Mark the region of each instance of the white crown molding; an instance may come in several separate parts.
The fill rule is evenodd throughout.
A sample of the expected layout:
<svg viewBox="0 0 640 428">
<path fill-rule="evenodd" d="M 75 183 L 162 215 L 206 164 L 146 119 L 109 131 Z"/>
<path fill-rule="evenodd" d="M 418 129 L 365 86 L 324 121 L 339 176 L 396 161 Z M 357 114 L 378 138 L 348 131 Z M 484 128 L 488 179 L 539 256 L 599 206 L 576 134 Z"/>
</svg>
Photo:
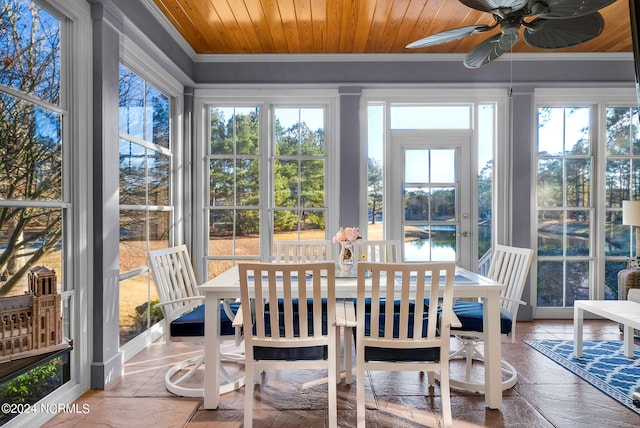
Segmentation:
<svg viewBox="0 0 640 428">
<path fill-rule="evenodd" d="M 142 3 L 159 22 L 162 26 L 180 46 L 193 62 L 198 61 L 198 56 L 199 56 L 186 40 L 156 5 L 152 0 L 141 0 Z"/>
<path fill-rule="evenodd" d="M 422 54 L 408 53 L 406 54 L 197 54 L 195 61 L 205 63 L 216 63 L 233 62 L 237 63 L 248 62 L 427 62 L 462 61 L 467 54 L 452 53 L 448 54 L 444 53 L 432 54 L 426 53 Z M 582 53 L 568 52 L 545 52 L 541 53 L 523 53 L 505 54 L 496 61 L 514 60 L 519 61 L 535 60 L 540 61 L 584 61 L 588 60 L 597 61 L 625 61 L 633 59 L 633 53 L 600 53 L 588 52 Z"/>
</svg>

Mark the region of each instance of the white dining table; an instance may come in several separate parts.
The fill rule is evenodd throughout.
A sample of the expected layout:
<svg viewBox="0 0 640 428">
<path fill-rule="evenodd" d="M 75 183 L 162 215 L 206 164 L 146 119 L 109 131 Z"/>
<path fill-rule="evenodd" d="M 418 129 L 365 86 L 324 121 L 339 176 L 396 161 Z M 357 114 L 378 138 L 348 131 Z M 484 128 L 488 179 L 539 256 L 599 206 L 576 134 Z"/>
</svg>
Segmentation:
<svg viewBox="0 0 640 428">
<path fill-rule="evenodd" d="M 456 271 L 455 290 L 454 297 L 467 298 L 481 298 L 483 302 L 483 327 L 486 334 L 484 362 L 485 368 L 485 402 L 488 408 L 500 409 L 502 404 L 501 343 L 500 320 L 500 293 L 507 286 L 465 269 L 457 267 Z M 238 267 L 236 265 L 198 287 L 205 298 L 205 344 L 204 409 L 217 409 L 220 400 L 219 379 L 220 362 L 219 341 L 220 299 L 240 298 L 239 275 Z M 356 297 L 357 281 L 355 277 L 342 277 L 336 269 L 336 298 L 352 298 Z"/>
</svg>

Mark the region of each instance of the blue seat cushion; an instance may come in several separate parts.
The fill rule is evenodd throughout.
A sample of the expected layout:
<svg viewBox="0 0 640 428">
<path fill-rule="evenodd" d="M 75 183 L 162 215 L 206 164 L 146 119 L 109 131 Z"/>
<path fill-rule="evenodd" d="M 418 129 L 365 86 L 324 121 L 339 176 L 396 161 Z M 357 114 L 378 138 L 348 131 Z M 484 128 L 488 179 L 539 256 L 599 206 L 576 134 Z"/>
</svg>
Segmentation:
<svg viewBox="0 0 640 428">
<path fill-rule="evenodd" d="M 328 350 L 326 346 L 299 347 L 281 348 L 256 346 L 254 349 L 254 360 L 284 360 L 288 361 L 301 360 L 326 360 L 328 357 Z M 298 299 L 292 299 L 294 313 L 293 318 L 293 326 L 294 336 L 298 337 L 300 332 L 299 307 L 299 303 Z M 307 315 L 308 325 L 308 334 L 313 336 L 314 332 L 313 325 L 312 299 L 308 299 L 307 303 L 309 311 Z M 279 328 L 281 337 L 285 334 L 284 321 L 283 299 L 278 299 L 278 308 L 280 309 L 279 318 Z M 322 334 L 327 335 L 327 300 L 322 298 Z M 264 319 L 265 323 L 265 334 L 270 337 L 272 329 L 270 319 L 269 303 L 265 307 Z"/>
<path fill-rule="evenodd" d="M 292 299 L 293 311 L 298 313 L 299 309 L 299 299 L 295 298 Z M 278 308 L 280 312 L 284 312 L 284 299 L 280 298 L 278 300 Z M 307 301 L 307 310 L 312 312 L 313 304 L 313 299 L 309 298 Z M 321 299 L 322 309 L 325 313 L 327 309 L 327 301 L 326 297 Z M 265 305 L 265 311 L 270 310 L 270 305 L 268 301 Z"/>
<path fill-rule="evenodd" d="M 395 299 L 394 304 L 393 338 L 397 338 L 399 335 L 400 299 Z M 370 336 L 371 312 L 371 299 L 367 298 L 365 301 L 365 336 Z M 386 302 L 385 300 L 380 300 L 379 331 L 380 336 L 384 335 Z M 408 336 L 413 338 L 413 326 L 415 306 L 415 302 L 409 302 L 409 327 Z M 428 316 L 429 306 L 429 300 L 425 298 L 423 318 L 426 322 Z M 423 323 L 422 337 L 426 337 L 427 333 L 427 322 Z M 355 299 L 354 303 L 357 309 L 357 302 Z"/>
<path fill-rule="evenodd" d="M 455 314 L 461 322 L 462 326 L 458 328 L 452 328 L 452 334 L 454 331 L 468 331 L 483 332 L 483 304 L 480 302 L 457 301 L 454 305 L 453 309 Z M 500 322 L 501 334 L 507 334 L 511 332 L 512 325 L 512 321 L 502 308 L 501 309 Z"/>
<path fill-rule="evenodd" d="M 377 347 L 365 347 L 365 361 L 387 361 L 392 362 L 423 361 L 436 362 L 440 361 L 440 348 L 428 348 L 404 349 Z M 393 338 L 399 337 L 400 299 L 395 299 L 394 304 Z M 371 312 L 371 299 L 365 299 L 365 336 L 370 336 Z M 414 337 L 413 327 L 415 303 L 411 302 L 409 303 L 408 337 Z M 386 316 L 384 312 L 386 305 L 385 301 L 381 299 L 380 304 L 379 327 L 379 335 L 384 335 L 384 324 Z M 429 300 L 425 298 L 424 305 L 424 320 L 428 318 Z M 424 322 L 421 336 L 426 338 L 428 323 Z"/>
<path fill-rule="evenodd" d="M 205 305 L 200 305 L 192 311 L 176 319 L 170 323 L 170 333 L 172 337 L 204 337 L 204 329 Z M 235 334 L 235 330 L 232 324 L 233 321 L 228 317 L 221 303 L 220 314 L 220 335 L 226 336 Z M 240 306 L 240 302 L 233 302 L 229 304 L 232 313 L 236 314 Z"/>
<path fill-rule="evenodd" d="M 286 348 L 266 347 L 254 346 L 254 360 L 283 360 L 287 361 L 304 360 L 326 360 L 328 357 L 328 351 L 327 346 L 299 347 Z"/>
<path fill-rule="evenodd" d="M 293 326 L 294 336 L 298 338 L 300 331 L 300 325 L 299 312 L 295 312 L 293 315 Z M 271 314 L 270 312 L 264 312 L 265 332 L 265 336 L 271 336 L 271 330 L 272 330 L 270 318 Z M 307 332 L 310 336 L 314 334 L 313 321 L 313 312 L 307 312 L 307 319 L 308 325 Z M 284 312 L 279 312 L 279 326 L 280 336 L 285 336 L 284 316 Z M 322 311 L 322 334 L 327 335 L 327 315 L 326 311 Z M 255 326 L 254 328 L 254 334 L 255 332 Z"/>
<path fill-rule="evenodd" d="M 406 362 L 440 362 L 440 348 L 427 348 L 405 349 L 390 348 L 370 347 L 365 347 L 365 361 Z"/>
</svg>

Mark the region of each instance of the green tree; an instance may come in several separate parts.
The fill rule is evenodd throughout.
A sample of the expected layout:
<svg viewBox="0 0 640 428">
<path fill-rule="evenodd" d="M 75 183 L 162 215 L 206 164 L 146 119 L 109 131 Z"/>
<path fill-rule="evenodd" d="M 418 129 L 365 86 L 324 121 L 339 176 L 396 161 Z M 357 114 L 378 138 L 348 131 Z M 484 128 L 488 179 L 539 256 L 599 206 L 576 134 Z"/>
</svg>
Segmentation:
<svg viewBox="0 0 640 428">
<path fill-rule="evenodd" d="M 59 22 L 51 15 L 31 2 L 14 0 L 4 2 L 0 8 L 0 83 L 24 94 L 24 99 L 5 92 L 0 92 L 0 200 L 11 201 L 62 201 L 62 119 L 60 114 L 30 101 L 31 96 L 53 106 L 60 106 L 60 39 Z M 0 289 L 0 295 L 7 294 L 22 281 L 26 273 L 42 256 L 55 249 L 62 239 L 62 210 L 14 204 L 0 205 L 0 245 L 4 246 L 0 258 L 0 278 L 6 280 Z"/>
<path fill-rule="evenodd" d="M 289 209 L 277 209 L 274 214 L 274 232 L 311 228 L 324 228 L 325 224 L 324 211 L 318 208 L 325 206 L 325 177 L 326 173 L 324 155 L 324 131 L 320 129 L 313 131 L 305 122 L 295 123 L 290 128 L 284 128 L 276 118 L 275 135 L 274 186 L 274 203 L 276 208 L 291 208 Z"/>
<path fill-rule="evenodd" d="M 368 158 L 368 202 L 369 214 L 371 217 L 371 224 L 376 224 L 376 215 L 383 213 L 383 171 L 381 162 L 372 158 Z"/>
</svg>

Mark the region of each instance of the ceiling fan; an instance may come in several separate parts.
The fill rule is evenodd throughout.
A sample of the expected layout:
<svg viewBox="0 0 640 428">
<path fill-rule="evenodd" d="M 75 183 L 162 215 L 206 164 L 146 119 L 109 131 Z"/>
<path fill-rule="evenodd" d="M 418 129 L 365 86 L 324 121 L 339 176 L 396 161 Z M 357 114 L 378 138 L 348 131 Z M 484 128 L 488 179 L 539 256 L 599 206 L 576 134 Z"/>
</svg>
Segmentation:
<svg viewBox="0 0 640 428">
<path fill-rule="evenodd" d="M 459 0 L 462 4 L 473 9 L 492 14 L 496 23 L 492 25 L 473 25 L 453 29 L 431 35 L 411 43 L 405 48 L 419 48 L 437 45 L 461 39 L 465 37 L 486 32 L 500 26 L 500 33 L 487 38 L 472 50 L 465 58 L 464 65 L 468 68 L 478 68 L 494 60 L 511 49 L 518 39 L 520 27 L 524 27 L 524 40 L 530 46 L 541 49 L 558 49 L 578 45 L 599 36 L 604 28 L 604 19 L 598 11 L 617 0 Z M 531 21 L 524 19 L 534 17 Z"/>
</svg>

